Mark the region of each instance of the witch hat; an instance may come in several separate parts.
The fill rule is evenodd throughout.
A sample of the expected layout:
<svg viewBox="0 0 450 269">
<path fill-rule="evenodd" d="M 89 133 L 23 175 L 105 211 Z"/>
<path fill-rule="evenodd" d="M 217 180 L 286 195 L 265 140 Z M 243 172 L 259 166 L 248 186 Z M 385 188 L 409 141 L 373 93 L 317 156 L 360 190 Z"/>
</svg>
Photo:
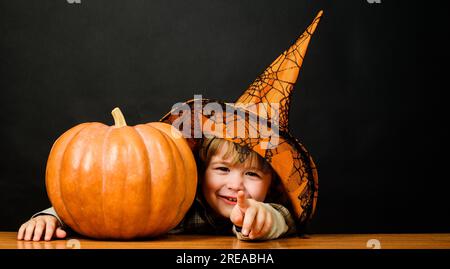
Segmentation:
<svg viewBox="0 0 450 269">
<path fill-rule="evenodd" d="M 288 116 L 292 91 L 293 87 L 297 80 L 299 72 L 303 62 L 311 38 L 318 24 L 323 12 L 320 11 L 312 23 L 290 48 L 284 52 L 276 59 L 270 65 L 248 88 L 240 98 L 235 103 L 242 106 L 259 104 L 263 103 L 269 106 L 273 103 L 279 104 L 280 108 L 279 113 L 280 131 L 288 131 Z M 268 111 L 259 111 L 260 115 L 264 115 L 268 118 L 270 118 Z"/>
<path fill-rule="evenodd" d="M 296 81 L 311 38 L 322 16 L 321 10 L 310 25 L 288 50 L 283 52 L 247 89 L 234 103 L 228 103 L 217 100 L 207 99 L 193 99 L 176 106 L 160 120 L 173 125 L 182 132 L 194 152 L 197 151 L 203 137 L 219 137 L 235 143 L 245 149 L 252 150 L 265 159 L 276 172 L 291 203 L 298 228 L 303 227 L 312 216 L 316 207 L 318 192 L 318 177 L 316 167 L 310 155 L 303 145 L 289 132 L 289 109 L 291 101 L 291 94 Z"/>
</svg>

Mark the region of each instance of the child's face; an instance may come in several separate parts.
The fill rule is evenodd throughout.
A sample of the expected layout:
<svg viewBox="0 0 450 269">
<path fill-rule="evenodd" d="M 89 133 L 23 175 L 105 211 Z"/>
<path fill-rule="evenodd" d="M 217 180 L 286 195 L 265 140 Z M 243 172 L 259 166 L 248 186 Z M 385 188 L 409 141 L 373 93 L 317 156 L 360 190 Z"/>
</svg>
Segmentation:
<svg viewBox="0 0 450 269">
<path fill-rule="evenodd" d="M 239 163 L 235 165 L 231 165 L 232 156 L 225 159 L 224 156 L 226 152 L 226 146 L 223 146 L 218 149 L 216 154 L 212 156 L 206 168 L 202 186 L 203 195 L 211 208 L 217 213 L 225 218 L 229 218 L 232 210 L 236 203 L 237 194 L 240 190 L 244 191 L 246 198 L 250 198 L 262 202 L 265 198 L 272 180 L 272 176 L 271 172 L 265 172 L 255 167 L 246 167 L 245 163 Z"/>
</svg>

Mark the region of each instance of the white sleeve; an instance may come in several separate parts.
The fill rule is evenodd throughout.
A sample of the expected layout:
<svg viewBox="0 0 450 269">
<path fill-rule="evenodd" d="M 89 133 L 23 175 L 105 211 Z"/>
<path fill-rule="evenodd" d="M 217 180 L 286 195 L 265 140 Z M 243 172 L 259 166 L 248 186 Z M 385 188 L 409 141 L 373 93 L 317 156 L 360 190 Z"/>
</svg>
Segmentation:
<svg viewBox="0 0 450 269">
<path fill-rule="evenodd" d="M 61 227 L 65 227 L 65 225 L 57 214 L 53 207 L 49 207 L 51 208 L 46 209 L 35 214 L 31 217 L 31 219 L 40 215 L 50 215 L 56 217 L 59 222 L 61 226 Z"/>
</svg>

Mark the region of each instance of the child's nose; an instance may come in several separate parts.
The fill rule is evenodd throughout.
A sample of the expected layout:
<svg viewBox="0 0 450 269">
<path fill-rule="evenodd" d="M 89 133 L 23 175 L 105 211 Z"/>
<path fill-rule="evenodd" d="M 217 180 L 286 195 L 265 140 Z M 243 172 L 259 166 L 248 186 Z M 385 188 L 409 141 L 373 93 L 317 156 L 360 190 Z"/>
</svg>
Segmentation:
<svg viewBox="0 0 450 269">
<path fill-rule="evenodd" d="M 244 189 L 243 178 L 240 174 L 236 173 L 232 173 L 230 174 L 229 175 L 227 185 L 228 189 L 231 189 L 237 191 L 242 190 Z"/>
</svg>

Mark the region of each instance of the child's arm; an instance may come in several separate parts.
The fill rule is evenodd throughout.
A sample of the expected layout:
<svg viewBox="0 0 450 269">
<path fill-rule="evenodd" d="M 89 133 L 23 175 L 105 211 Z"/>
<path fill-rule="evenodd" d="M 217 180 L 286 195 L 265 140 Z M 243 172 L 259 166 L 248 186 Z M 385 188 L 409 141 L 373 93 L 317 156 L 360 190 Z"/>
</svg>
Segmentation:
<svg viewBox="0 0 450 269">
<path fill-rule="evenodd" d="M 65 238 L 67 234 L 64 228 L 64 224 L 60 220 L 53 208 L 50 208 L 43 211 L 34 214 L 30 220 L 21 225 L 19 229 L 17 239 L 20 240 L 30 240 L 37 241 L 41 240 L 43 236 L 46 241 L 50 240 L 55 236 L 58 238 Z"/>
<path fill-rule="evenodd" d="M 275 239 L 285 234 L 289 231 L 288 220 L 285 220 L 284 215 L 286 215 L 289 219 L 290 215 L 286 208 L 282 207 L 281 205 L 277 205 L 277 210 L 272 205 L 250 199 L 245 199 L 244 194 L 241 190 L 238 194 L 238 198 L 237 205 L 234 207 L 230 216 L 230 220 L 234 223 L 233 231 L 240 240 L 264 240 Z M 283 214 L 281 210 L 286 210 L 288 213 Z M 236 227 L 242 227 L 240 231 L 236 230 Z"/>
</svg>

